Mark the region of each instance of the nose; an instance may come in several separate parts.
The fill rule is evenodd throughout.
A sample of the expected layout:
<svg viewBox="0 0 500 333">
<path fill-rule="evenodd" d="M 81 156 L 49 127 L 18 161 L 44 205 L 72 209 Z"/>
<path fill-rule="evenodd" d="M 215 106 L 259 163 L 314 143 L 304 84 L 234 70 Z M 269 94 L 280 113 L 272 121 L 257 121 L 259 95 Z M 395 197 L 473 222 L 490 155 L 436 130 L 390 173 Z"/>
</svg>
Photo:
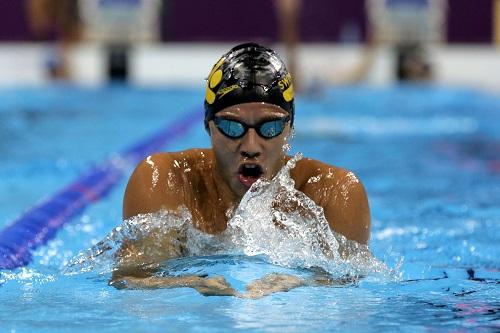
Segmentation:
<svg viewBox="0 0 500 333">
<path fill-rule="evenodd" d="M 256 158 L 260 156 L 262 152 L 262 149 L 260 143 L 260 139 L 254 128 L 250 128 L 241 140 L 240 149 L 240 153 L 243 157 L 248 158 Z"/>
</svg>

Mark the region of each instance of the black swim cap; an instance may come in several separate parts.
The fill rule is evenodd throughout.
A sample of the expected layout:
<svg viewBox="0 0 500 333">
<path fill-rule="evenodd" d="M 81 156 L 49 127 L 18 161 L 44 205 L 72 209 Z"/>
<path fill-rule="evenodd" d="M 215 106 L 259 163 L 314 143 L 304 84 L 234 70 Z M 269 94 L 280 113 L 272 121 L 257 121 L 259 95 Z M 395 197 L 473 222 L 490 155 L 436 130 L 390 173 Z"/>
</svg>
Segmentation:
<svg viewBox="0 0 500 333">
<path fill-rule="evenodd" d="M 237 46 L 221 57 L 213 67 L 208 77 L 204 104 L 205 110 L 205 126 L 208 130 L 208 123 L 218 111 L 233 105 L 252 102 L 264 102 L 276 105 L 287 111 L 291 117 L 291 125 L 293 125 L 294 113 L 294 93 L 291 76 L 284 63 L 275 51 L 254 43 L 245 43 Z"/>
</svg>

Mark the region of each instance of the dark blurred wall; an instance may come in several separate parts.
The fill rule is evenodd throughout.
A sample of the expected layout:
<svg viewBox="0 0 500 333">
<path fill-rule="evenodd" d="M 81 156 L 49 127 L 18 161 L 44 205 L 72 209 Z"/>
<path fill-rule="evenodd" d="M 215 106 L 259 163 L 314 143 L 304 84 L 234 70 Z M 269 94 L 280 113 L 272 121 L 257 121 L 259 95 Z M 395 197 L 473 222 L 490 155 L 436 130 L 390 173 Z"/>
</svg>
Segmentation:
<svg viewBox="0 0 500 333">
<path fill-rule="evenodd" d="M 493 41 L 493 19 L 493 4 L 494 0 L 448 0 L 452 3 L 449 5 L 448 22 L 448 40 L 452 42 L 485 43 L 489 43 Z"/>
<path fill-rule="evenodd" d="M 277 35 L 273 0 L 168 0 L 163 11 L 162 39 L 166 41 L 236 41 L 253 40 L 265 42 L 277 40 Z M 301 36 L 304 41 L 356 42 L 365 38 L 365 25 L 364 0 L 304 0 L 300 21 Z M 492 0 L 449 0 L 448 40 L 452 42 L 473 43 L 491 43 L 493 36 Z M 0 0 L 0 41 L 32 41 L 34 36 L 29 32 L 24 8 L 25 0 Z"/>
<path fill-rule="evenodd" d="M 203 1 L 170 0 L 166 12 L 163 32 L 163 39 L 169 41 L 228 41 L 253 39 L 260 40 L 276 40 L 276 26 L 274 9 L 271 1 L 265 0 L 240 1 L 236 0 L 219 0 Z"/>
<path fill-rule="evenodd" d="M 32 40 L 32 36 L 29 30 L 25 10 L 25 0 L 19 0 L 13 1 L 9 0 L 0 0 L 0 41 L 27 41 Z"/>
<path fill-rule="evenodd" d="M 239 0 L 183 1 L 168 1 L 163 31 L 163 39 L 169 41 L 220 41 L 251 40 L 272 41 L 277 39 L 277 26 L 273 0 L 257 0 L 247 1 Z M 339 1 L 325 0 L 303 1 L 300 22 L 301 38 L 306 41 L 336 41 L 363 38 L 364 24 L 364 0 Z"/>
</svg>

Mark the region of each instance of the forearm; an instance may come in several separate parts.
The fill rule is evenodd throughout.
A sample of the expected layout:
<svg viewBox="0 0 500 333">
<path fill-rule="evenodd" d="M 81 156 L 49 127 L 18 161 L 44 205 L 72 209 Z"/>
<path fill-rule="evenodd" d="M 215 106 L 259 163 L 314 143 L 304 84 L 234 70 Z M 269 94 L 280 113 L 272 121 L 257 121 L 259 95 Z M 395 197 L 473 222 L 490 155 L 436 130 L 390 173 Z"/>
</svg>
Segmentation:
<svg viewBox="0 0 500 333">
<path fill-rule="evenodd" d="M 260 279 L 251 282 L 246 288 L 246 292 L 239 297 L 257 299 L 271 294 L 277 292 L 287 292 L 293 289 L 304 286 L 328 286 L 332 287 L 339 286 L 343 286 L 355 283 L 358 281 L 358 277 L 348 277 L 350 276 L 335 278 L 324 272 L 315 272 L 312 277 L 305 279 L 293 275 L 272 273 Z"/>
<path fill-rule="evenodd" d="M 185 236 L 179 229 L 173 228 L 165 232 L 161 230 L 153 229 L 144 237 L 136 240 L 125 239 L 120 248 L 115 255 L 115 266 L 113 270 L 113 277 L 120 276 L 148 277 L 153 275 L 163 262 L 170 259 L 182 257 L 185 255 Z"/>
<path fill-rule="evenodd" d="M 108 284 L 118 289 L 149 289 L 172 288 L 179 288 L 186 287 L 195 289 L 204 296 L 239 296 L 238 292 L 232 288 L 229 284 L 223 277 L 219 276 L 208 278 L 193 275 L 174 277 L 159 277 L 155 276 L 143 277 L 114 275 Z"/>
<path fill-rule="evenodd" d="M 198 276 L 163 277 L 151 276 L 145 277 L 116 275 L 118 276 L 113 276 L 108 284 L 118 289 L 154 289 L 165 288 L 188 287 L 196 287 L 202 284 L 203 278 Z"/>
</svg>

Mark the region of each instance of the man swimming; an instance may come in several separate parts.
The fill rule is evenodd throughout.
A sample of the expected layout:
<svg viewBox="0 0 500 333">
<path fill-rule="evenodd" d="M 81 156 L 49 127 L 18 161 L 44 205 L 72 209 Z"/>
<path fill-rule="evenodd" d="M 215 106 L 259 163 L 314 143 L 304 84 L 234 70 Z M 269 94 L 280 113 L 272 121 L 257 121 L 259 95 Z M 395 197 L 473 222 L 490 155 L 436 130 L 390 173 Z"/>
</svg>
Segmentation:
<svg viewBox="0 0 500 333">
<path fill-rule="evenodd" d="M 221 57 L 212 69 L 208 77 L 205 99 L 205 127 L 211 137 L 212 149 L 192 149 L 180 152 L 158 153 L 142 161 L 133 173 L 126 188 L 123 206 L 123 218 L 127 219 L 136 215 L 157 212 L 163 209 L 175 211 L 184 206 L 190 212 L 194 226 L 206 234 L 220 234 L 226 229 L 230 215 L 250 187 L 260 178 L 272 179 L 290 158 L 284 149 L 294 124 L 294 95 L 292 79 L 283 62 L 274 51 L 257 44 L 250 43 L 237 46 Z M 305 158 L 298 161 L 290 176 L 295 182 L 295 188 L 305 194 L 323 209 L 331 230 L 359 243 L 366 244 L 370 234 L 370 213 L 365 191 L 360 181 L 349 171 L 311 159 Z M 176 277 L 156 277 L 147 272 L 137 269 L 139 260 L 144 261 L 144 256 L 135 255 L 147 253 L 152 241 L 147 238 L 136 242 L 125 242 L 118 254 L 120 258 L 110 283 L 119 288 L 193 287 L 205 295 L 238 295 L 222 277 L 208 278 L 196 276 Z M 247 290 L 252 295 L 262 295 L 273 291 L 288 290 L 304 283 L 293 276 L 272 274 L 248 286 Z M 173 231 L 159 243 L 155 243 L 157 255 L 147 259 L 148 262 L 158 262 L 183 255 L 182 247 L 177 246 L 181 237 Z"/>
</svg>

